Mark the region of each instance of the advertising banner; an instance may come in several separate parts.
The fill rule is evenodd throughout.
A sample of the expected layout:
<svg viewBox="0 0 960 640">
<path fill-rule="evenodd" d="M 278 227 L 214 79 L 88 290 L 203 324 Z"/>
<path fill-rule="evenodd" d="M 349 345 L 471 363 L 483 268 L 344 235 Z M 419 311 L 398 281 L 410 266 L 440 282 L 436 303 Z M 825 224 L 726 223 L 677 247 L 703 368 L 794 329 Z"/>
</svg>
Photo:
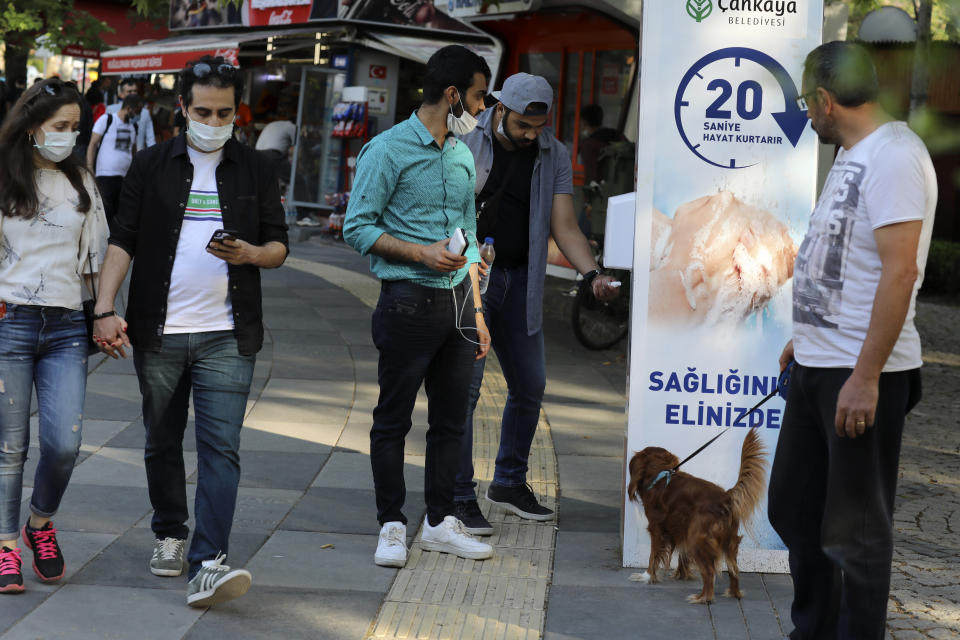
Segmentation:
<svg viewBox="0 0 960 640">
<path fill-rule="evenodd" d="M 639 121 L 638 174 L 630 364 L 627 458 L 650 445 L 667 449 L 681 460 L 729 426 L 730 430 L 681 469 L 729 490 L 737 482 L 741 447 L 749 426 L 756 428 L 772 462 L 783 411 L 783 400 L 776 396 L 745 421 L 744 413 L 777 387 L 778 357 L 791 332 L 791 290 L 793 263 L 814 203 L 816 179 L 816 137 L 798 103 L 805 55 L 820 43 L 823 3 L 815 0 L 667 0 L 644 3 Z M 739 568 L 748 571 L 787 571 L 786 549 L 767 521 L 765 488 L 758 511 L 745 529 L 739 555 Z M 641 504 L 625 501 L 623 558 L 626 566 L 647 566 L 650 546 Z"/>
<path fill-rule="evenodd" d="M 439 31 L 477 33 L 473 29 L 449 16 L 434 5 L 434 0 L 171 0 L 169 28 L 173 30 L 246 26 L 271 26 L 305 24 L 338 20 L 351 22 L 381 24 Z"/>
<path fill-rule="evenodd" d="M 184 68 L 188 62 L 206 55 L 223 57 L 233 64 L 238 64 L 238 57 L 239 49 L 233 47 L 206 50 L 196 49 L 182 51 L 147 53 L 140 55 L 104 55 L 101 62 L 101 73 L 108 74 L 176 73 Z"/>
</svg>

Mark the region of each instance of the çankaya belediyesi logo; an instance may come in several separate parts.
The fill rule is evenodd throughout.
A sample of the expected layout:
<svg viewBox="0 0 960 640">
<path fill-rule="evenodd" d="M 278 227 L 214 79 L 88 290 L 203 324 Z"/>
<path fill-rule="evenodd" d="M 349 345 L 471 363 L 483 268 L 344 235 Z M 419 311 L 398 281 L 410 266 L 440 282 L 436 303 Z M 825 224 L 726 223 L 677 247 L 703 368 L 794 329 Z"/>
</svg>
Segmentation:
<svg viewBox="0 0 960 640">
<path fill-rule="evenodd" d="M 711 14 L 713 7 L 712 0 L 687 0 L 686 5 L 686 10 L 689 16 L 699 23 Z"/>
<path fill-rule="evenodd" d="M 797 14 L 797 0 L 717 0 L 717 6 L 724 14 L 730 11 L 740 13 L 759 13 L 772 14 L 778 17 L 782 17 L 786 14 Z M 686 10 L 688 15 L 699 23 L 712 14 L 713 10 L 713 0 L 686 0 Z"/>
</svg>

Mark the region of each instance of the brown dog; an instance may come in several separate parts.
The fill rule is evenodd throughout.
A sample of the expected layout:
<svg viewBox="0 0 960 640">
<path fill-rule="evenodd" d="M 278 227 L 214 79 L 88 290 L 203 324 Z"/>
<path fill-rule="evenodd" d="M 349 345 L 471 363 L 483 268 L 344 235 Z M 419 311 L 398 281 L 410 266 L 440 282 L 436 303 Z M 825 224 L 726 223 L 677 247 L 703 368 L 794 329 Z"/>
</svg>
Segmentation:
<svg viewBox="0 0 960 640">
<path fill-rule="evenodd" d="M 739 531 L 740 522 L 748 522 L 759 503 L 765 487 L 766 470 L 765 451 L 755 430 L 747 432 L 742 448 L 740 472 L 736 484 L 727 492 L 715 484 L 680 471 L 670 472 L 680 461 L 675 455 L 660 447 L 648 447 L 632 456 L 629 467 L 628 497 L 633 501 L 642 500 L 651 542 L 651 552 L 648 566 L 649 582 L 658 582 L 657 574 L 661 565 L 668 566 L 674 549 L 679 552 L 678 567 L 675 576 L 679 579 L 691 579 L 691 562 L 699 570 L 703 583 L 702 591 L 687 598 L 690 603 L 708 603 L 713 601 L 715 576 L 722 556 L 726 561 L 731 585 L 724 595 L 741 598 L 737 557 L 741 537 Z"/>
</svg>

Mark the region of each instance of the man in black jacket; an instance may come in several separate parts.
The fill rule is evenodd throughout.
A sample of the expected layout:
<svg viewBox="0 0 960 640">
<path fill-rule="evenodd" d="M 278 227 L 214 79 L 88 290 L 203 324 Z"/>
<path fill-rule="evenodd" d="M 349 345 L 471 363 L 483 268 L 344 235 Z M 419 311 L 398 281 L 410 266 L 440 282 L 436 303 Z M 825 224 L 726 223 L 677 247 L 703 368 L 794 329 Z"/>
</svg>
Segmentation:
<svg viewBox="0 0 960 640">
<path fill-rule="evenodd" d="M 96 309 L 95 335 L 106 354 L 125 356 L 124 347 L 132 344 L 142 396 L 146 435 L 145 462 L 156 543 L 149 567 L 154 575 L 177 576 L 182 572 L 188 517 L 182 444 L 191 389 L 194 399 L 198 462 L 195 529 L 188 556 L 189 566 L 187 604 L 201 608 L 243 595 L 252 581 L 249 572 L 224 565 L 240 479 L 239 438 L 256 355 L 263 343 L 262 307 L 259 268 L 278 268 L 287 256 L 287 235 L 277 182 L 262 156 L 232 139 L 233 122 L 242 90 L 242 75 L 222 58 L 206 57 L 190 63 L 181 73 L 180 92 L 188 123 L 186 133 L 137 154 L 126 176 L 104 266 Z M 129 325 L 113 311 L 113 300 L 135 256 L 127 314 Z"/>
</svg>

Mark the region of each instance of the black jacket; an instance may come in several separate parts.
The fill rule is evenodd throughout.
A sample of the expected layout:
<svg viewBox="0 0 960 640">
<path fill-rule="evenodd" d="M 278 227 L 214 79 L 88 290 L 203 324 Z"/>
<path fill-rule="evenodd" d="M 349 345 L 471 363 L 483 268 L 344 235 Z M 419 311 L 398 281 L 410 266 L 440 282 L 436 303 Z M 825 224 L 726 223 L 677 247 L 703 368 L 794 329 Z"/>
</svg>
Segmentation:
<svg viewBox="0 0 960 640">
<path fill-rule="evenodd" d="M 193 175 L 193 166 L 188 157 L 185 133 L 137 153 L 124 179 L 117 215 L 111 230 L 110 243 L 126 251 L 134 260 L 126 318 L 129 324 L 128 335 L 135 348 L 147 351 L 160 351 L 162 341 L 170 279 Z M 225 144 L 223 160 L 215 170 L 224 228 L 239 232 L 241 239 L 259 246 L 274 240 L 288 245 L 284 212 L 274 171 L 256 151 L 231 139 Z M 259 267 L 228 265 L 228 285 L 239 352 L 244 355 L 256 354 L 263 345 L 262 304 Z"/>
</svg>

